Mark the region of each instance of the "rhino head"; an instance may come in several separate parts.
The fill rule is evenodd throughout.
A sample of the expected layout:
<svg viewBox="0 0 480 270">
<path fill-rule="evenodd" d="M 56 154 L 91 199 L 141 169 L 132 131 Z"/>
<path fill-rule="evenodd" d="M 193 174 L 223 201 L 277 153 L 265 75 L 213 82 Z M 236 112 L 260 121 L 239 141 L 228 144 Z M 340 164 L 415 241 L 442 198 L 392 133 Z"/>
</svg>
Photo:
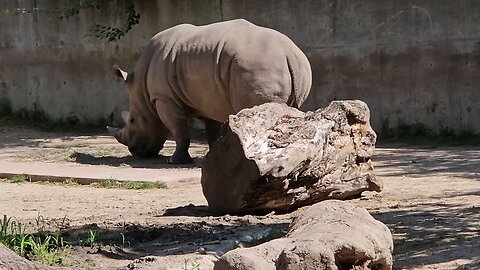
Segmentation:
<svg viewBox="0 0 480 270">
<path fill-rule="evenodd" d="M 146 157 L 152 157 L 157 156 L 159 152 L 162 148 L 169 134 L 168 130 L 158 116 L 155 107 L 148 99 L 145 86 L 142 82 L 135 81 L 135 77 L 133 73 L 128 73 L 122 70 L 118 66 L 114 66 L 114 73 L 123 79 L 127 87 L 129 98 L 130 111 L 126 111 L 122 112 L 122 119 L 124 124 L 124 128 L 116 128 L 107 126 L 108 132 L 116 138 L 118 142 L 127 146 L 131 154 L 135 156 Z"/>
</svg>

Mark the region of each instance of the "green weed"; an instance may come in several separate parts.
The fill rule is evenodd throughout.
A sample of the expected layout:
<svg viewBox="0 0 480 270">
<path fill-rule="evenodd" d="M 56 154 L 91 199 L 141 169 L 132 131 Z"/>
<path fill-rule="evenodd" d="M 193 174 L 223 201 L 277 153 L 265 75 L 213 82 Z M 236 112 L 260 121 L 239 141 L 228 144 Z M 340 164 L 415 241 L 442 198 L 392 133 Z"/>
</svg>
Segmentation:
<svg viewBox="0 0 480 270">
<path fill-rule="evenodd" d="M 189 260 L 185 259 L 184 264 L 184 270 L 202 270 L 200 263 L 196 261 L 191 261 L 191 262 Z M 190 264 L 190 265 L 187 264 L 190 262 Z"/>
<path fill-rule="evenodd" d="M 65 266 L 66 264 L 64 258 L 70 253 L 70 246 L 58 235 L 47 235 L 44 231 L 44 218 L 39 214 L 36 220 L 37 226 L 41 231 L 37 236 L 26 233 L 26 225 L 14 218 L 4 215 L 1 221 L 0 242 L 1 243 L 21 256 L 26 258 L 30 258 L 48 265 L 55 266 Z"/>
<path fill-rule="evenodd" d="M 21 174 L 19 175 L 15 175 L 9 178 L 8 181 L 12 183 L 22 183 L 28 181 L 26 180 L 30 180 L 30 176 L 26 174 Z"/>
<path fill-rule="evenodd" d="M 69 186 L 78 186 L 81 184 L 78 181 L 72 178 L 69 178 L 64 181 L 59 183 L 62 183 L 62 185 Z"/>
<path fill-rule="evenodd" d="M 124 233 L 122 232 L 120 232 L 120 236 L 118 244 L 117 242 L 116 242 L 112 244 L 111 242 L 111 244 L 116 247 L 122 249 L 126 247 L 130 246 L 130 241 L 127 241 Z"/>
<path fill-rule="evenodd" d="M 166 189 L 167 185 L 163 182 L 159 181 L 152 182 L 148 181 L 119 181 L 115 179 L 106 179 L 101 181 L 90 183 L 89 186 L 97 188 L 118 189 L 130 189 L 134 190 L 155 189 Z M 82 185 L 74 178 L 70 178 L 63 181 L 49 180 L 44 180 L 35 182 L 42 185 L 61 186 L 65 186 L 69 187 Z M 13 176 L 6 180 L 7 182 L 14 183 L 22 183 L 27 181 L 31 181 L 30 176 L 26 174 L 22 174 Z"/>
<path fill-rule="evenodd" d="M 70 254 L 70 246 L 64 241 L 62 237 L 49 235 L 43 240 L 39 239 L 31 242 L 32 250 L 32 259 L 34 260 L 50 266 L 67 266 L 68 264 L 64 258 Z"/>
<path fill-rule="evenodd" d="M 79 186 L 80 184 L 78 181 L 73 178 L 68 178 L 67 180 L 61 181 L 49 180 L 39 181 L 36 183 L 43 185 L 62 186 L 72 187 L 73 186 Z"/>
<path fill-rule="evenodd" d="M 92 248 L 98 244 L 100 233 L 98 229 L 89 229 L 89 230 L 85 239 L 80 239 L 79 241 L 79 245 L 82 246 L 87 246 L 92 247 Z"/>
<path fill-rule="evenodd" d="M 165 183 L 156 181 L 157 182 L 145 182 L 143 181 L 139 182 L 134 181 L 130 182 L 124 182 L 123 185 L 125 189 L 133 189 L 137 190 L 146 189 L 163 189 L 167 188 L 166 184 Z"/>
</svg>

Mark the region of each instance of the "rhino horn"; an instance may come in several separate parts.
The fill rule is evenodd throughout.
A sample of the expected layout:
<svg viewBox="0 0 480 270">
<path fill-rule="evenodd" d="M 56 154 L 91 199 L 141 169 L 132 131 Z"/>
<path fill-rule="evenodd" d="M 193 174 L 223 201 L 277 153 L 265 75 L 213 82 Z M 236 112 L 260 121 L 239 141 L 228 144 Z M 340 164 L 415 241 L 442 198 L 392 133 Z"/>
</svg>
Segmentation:
<svg viewBox="0 0 480 270">
<path fill-rule="evenodd" d="M 116 76 L 120 77 L 126 82 L 128 77 L 128 73 L 122 70 L 118 65 L 114 65 L 113 67 L 113 71 Z"/>
<path fill-rule="evenodd" d="M 125 144 L 122 139 L 122 130 L 119 128 L 108 126 L 107 127 L 108 133 L 112 136 L 116 138 L 119 143 L 124 144 Z"/>
<path fill-rule="evenodd" d="M 130 112 L 128 111 L 122 111 L 121 114 L 122 119 L 125 124 L 127 124 L 130 117 Z"/>
</svg>

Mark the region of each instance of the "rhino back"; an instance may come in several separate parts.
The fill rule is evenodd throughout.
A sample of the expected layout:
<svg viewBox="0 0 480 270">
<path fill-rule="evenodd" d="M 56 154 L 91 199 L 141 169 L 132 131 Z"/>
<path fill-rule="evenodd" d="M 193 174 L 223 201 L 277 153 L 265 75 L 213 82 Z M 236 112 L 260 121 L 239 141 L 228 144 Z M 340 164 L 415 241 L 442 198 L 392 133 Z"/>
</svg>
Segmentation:
<svg viewBox="0 0 480 270">
<path fill-rule="evenodd" d="M 311 80 L 310 67 L 304 55 L 290 39 L 276 31 L 254 25 L 244 20 L 234 20 L 203 26 L 196 26 L 185 24 L 168 29 L 154 36 L 146 49 L 151 51 L 150 59 L 144 57 L 144 61 L 138 65 L 149 66 L 143 69 L 146 77 L 146 87 L 151 101 L 174 102 L 191 114 L 224 122 L 229 115 L 242 109 L 271 101 L 286 103 L 292 100 L 302 103 L 310 88 Z M 305 75 L 298 81 L 306 81 L 299 90 L 292 84 L 293 76 Z"/>
</svg>

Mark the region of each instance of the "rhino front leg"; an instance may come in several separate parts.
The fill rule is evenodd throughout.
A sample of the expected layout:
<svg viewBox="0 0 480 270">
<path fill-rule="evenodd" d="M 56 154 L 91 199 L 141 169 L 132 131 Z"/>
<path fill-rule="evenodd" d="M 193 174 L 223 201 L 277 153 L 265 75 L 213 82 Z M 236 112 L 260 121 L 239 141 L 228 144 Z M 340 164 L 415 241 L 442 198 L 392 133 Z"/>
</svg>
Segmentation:
<svg viewBox="0 0 480 270">
<path fill-rule="evenodd" d="M 188 151 L 190 143 L 190 139 L 189 137 L 187 138 L 179 139 L 175 138 L 176 146 L 176 148 L 174 154 L 169 158 L 167 162 L 171 164 L 183 164 L 192 163 L 193 161 Z"/>
<path fill-rule="evenodd" d="M 176 148 L 174 153 L 167 161 L 168 163 L 173 164 L 183 164 L 192 163 L 193 161 L 188 151 L 190 143 L 190 137 L 188 124 L 187 117 L 183 110 L 174 105 L 173 102 L 166 104 L 162 102 L 157 101 L 155 102 L 158 115 L 164 124 L 170 131 L 176 144 Z"/>
</svg>

